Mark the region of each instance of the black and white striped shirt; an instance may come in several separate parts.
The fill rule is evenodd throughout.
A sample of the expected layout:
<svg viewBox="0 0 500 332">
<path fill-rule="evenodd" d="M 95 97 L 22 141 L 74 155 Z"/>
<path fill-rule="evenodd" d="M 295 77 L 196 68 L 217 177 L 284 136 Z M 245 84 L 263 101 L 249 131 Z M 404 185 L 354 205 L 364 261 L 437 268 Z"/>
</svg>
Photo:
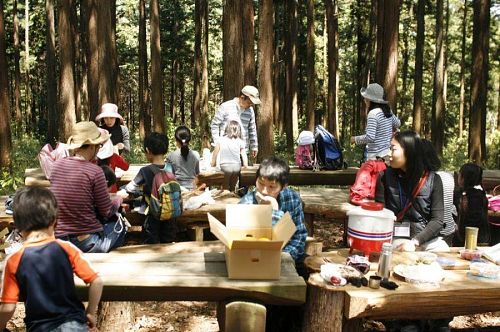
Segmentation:
<svg viewBox="0 0 500 332">
<path fill-rule="evenodd" d="M 367 116 L 367 123 L 365 135 L 355 136 L 355 142 L 357 145 L 366 144 L 366 152 L 368 156 L 383 156 L 390 148 L 390 142 L 394 131 L 400 127 L 400 121 L 393 113 L 388 119 L 384 114 L 382 108 L 375 108 L 370 111 Z"/>
</svg>

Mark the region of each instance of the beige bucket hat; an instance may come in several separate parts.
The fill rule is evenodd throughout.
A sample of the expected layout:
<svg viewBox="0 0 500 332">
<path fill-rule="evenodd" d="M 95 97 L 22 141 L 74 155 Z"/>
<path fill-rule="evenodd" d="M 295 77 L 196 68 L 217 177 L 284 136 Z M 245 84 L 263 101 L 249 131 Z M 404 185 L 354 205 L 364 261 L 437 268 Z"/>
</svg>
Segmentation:
<svg viewBox="0 0 500 332">
<path fill-rule="evenodd" d="M 371 83 L 373 84 L 369 84 L 366 88 L 361 88 L 360 90 L 361 94 L 364 98 L 379 104 L 385 104 L 389 103 L 384 99 L 384 90 L 382 86 L 376 83 Z"/>
<path fill-rule="evenodd" d="M 72 129 L 72 135 L 68 138 L 67 143 L 67 149 L 71 150 L 79 148 L 84 145 L 95 145 L 102 144 L 112 136 L 106 131 L 102 133 L 94 122 L 87 121 L 83 121 L 75 124 Z"/>
</svg>

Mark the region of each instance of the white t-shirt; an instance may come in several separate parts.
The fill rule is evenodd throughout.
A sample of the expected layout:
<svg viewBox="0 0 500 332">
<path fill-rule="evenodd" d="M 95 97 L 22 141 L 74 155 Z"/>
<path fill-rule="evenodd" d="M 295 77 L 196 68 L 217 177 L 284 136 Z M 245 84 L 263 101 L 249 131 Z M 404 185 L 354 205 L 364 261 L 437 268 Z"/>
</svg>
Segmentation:
<svg viewBox="0 0 500 332">
<path fill-rule="evenodd" d="M 241 165 L 241 161 L 240 156 L 241 149 L 245 149 L 245 144 L 243 140 L 238 138 L 231 139 L 226 136 L 224 136 L 219 139 L 218 143 L 220 144 L 220 165 L 237 164 Z"/>
</svg>

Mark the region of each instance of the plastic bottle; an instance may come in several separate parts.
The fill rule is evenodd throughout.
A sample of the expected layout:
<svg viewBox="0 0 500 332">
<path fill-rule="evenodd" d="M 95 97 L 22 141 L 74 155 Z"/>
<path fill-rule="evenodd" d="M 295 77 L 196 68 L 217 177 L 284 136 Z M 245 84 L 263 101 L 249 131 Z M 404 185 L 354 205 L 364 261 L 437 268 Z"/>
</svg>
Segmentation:
<svg viewBox="0 0 500 332">
<path fill-rule="evenodd" d="M 380 255 L 378 269 L 377 275 L 381 277 L 383 280 L 387 280 L 389 277 L 390 273 L 390 269 L 392 257 L 392 244 L 390 243 L 384 243 L 382 247 L 382 251 Z"/>
</svg>

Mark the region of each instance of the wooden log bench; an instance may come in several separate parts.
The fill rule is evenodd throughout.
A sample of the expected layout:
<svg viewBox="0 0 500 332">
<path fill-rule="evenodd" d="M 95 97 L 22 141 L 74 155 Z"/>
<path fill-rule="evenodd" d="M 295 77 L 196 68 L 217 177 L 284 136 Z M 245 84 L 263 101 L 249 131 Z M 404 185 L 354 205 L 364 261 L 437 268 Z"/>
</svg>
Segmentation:
<svg viewBox="0 0 500 332">
<path fill-rule="evenodd" d="M 303 331 L 363 331 L 362 319 L 434 319 L 500 310 L 500 283 L 496 280 L 473 277 L 468 272 L 470 261 L 459 260 L 457 252 L 459 248 L 452 248 L 452 253 L 436 253 L 440 256 L 457 259 L 458 263 L 453 269 L 444 271 L 444 279 L 438 287 L 423 287 L 409 283 L 393 273 L 389 279 L 399 284 L 399 288 L 394 291 L 387 290 L 383 288 L 373 289 L 366 287 L 357 288 L 349 284 L 344 287 L 336 287 L 324 281 L 318 272 L 320 265 L 326 262 L 345 263 L 349 249 L 341 249 L 306 258 L 305 265 L 313 272 L 308 279 L 308 296 L 305 308 Z M 393 257 L 393 265 L 406 262 L 404 255 L 413 254 L 396 252 Z M 371 263 L 369 275 L 374 274 L 377 268 L 377 263 Z"/>
</svg>

